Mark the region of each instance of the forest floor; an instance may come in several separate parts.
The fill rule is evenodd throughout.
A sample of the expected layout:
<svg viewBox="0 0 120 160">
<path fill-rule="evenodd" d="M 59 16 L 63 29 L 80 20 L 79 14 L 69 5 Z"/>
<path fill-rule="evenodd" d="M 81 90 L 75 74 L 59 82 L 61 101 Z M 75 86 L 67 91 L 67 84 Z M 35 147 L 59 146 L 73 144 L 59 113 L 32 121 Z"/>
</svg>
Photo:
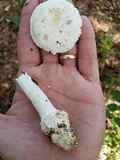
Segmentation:
<svg viewBox="0 0 120 160">
<path fill-rule="evenodd" d="M 92 23 L 95 31 L 98 51 L 98 58 L 100 73 L 101 84 L 103 89 L 103 91 L 105 98 L 106 105 L 112 101 L 111 96 L 111 91 L 114 90 L 120 91 L 120 1 L 111 0 L 100 0 L 92 2 L 88 0 L 74 0 L 74 3 L 82 15 L 88 16 Z M 21 9 L 23 5 L 24 1 L 22 0 L 15 1 L 15 0 L 8 1 L 0 0 L 0 113 L 4 113 L 10 108 L 12 101 L 15 89 L 15 79 L 17 75 L 18 66 L 17 53 L 17 36 L 18 32 L 19 24 Z M 114 151 L 110 149 L 110 151 L 106 151 L 107 153 L 101 160 L 105 160 L 105 156 L 107 160 L 120 160 L 120 155 L 118 154 L 118 150 L 113 153 Z M 109 122 L 111 120 L 111 116 L 106 117 L 106 126 L 108 133 L 111 126 Z M 110 113 L 108 109 L 109 114 L 115 115 L 111 110 Z M 117 112 L 117 116 L 120 115 L 120 112 Z M 120 141 L 120 136 L 119 134 L 118 141 Z M 109 159 L 112 157 L 113 154 L 113 159 Z M 120 129 L 118 133 L 120 134 Z M 107 144 L 105 142 L 105 147 Z M 111 147 L 116 147 L 115 145 Z M 112 155 L 107 155 L 108 153 Z"/>
</svg>

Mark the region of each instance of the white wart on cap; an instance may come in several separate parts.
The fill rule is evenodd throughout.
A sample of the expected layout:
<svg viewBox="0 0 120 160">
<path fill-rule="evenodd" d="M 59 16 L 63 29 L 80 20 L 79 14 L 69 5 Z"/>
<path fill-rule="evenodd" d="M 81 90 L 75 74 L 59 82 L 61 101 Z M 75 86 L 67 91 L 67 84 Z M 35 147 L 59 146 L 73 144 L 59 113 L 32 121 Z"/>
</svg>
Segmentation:
<svg viewBox="0 0 120 160">
<path fill-rule="evenodd" d="M 73 48 L 73 47 L 77 41 L 81 34 L 82 21 L 80 15 L 78 11 L 74 6 L 74 5 L 69 2 L 65 0 L 49 0 L 37 6 L 33 12 L 33 13 L 30 20 L 30 30 L 32 38 L 35 44 L 42 49 L 48 52 L 51 52 L 52 54 L 61 53 L 68 51 Z"/>
</svg>

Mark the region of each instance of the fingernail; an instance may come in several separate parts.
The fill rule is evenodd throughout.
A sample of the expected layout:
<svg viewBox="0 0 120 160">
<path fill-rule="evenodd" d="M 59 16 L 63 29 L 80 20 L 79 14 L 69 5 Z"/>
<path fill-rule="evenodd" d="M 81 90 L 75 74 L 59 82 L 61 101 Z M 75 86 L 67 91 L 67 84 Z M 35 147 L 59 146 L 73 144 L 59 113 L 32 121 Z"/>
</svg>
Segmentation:
<svg viewBox="0 0 120 160">
<path fill-rule="evenodd" d="M 26 0 L 26 2 L 24 4 L 25 6 L 29 4 L 30 0 Z"/>
</svg>

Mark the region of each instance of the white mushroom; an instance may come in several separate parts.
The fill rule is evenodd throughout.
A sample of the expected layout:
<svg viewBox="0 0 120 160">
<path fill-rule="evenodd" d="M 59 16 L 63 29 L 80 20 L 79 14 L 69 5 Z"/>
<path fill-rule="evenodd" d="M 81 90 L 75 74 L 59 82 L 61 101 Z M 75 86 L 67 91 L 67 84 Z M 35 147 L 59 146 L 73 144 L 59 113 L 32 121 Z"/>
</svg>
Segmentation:
<svg viewBox="0 0 120 160">
<path fill-rule="evenodd" d="M 73 48 L 73 47 L 77 41 L 81 34 L 82 20 L 78 10 L 74 7 L 74 5 L 69 2 L 65 0 L 49 0 L 37 6 L 33 12 L 33 13 L 30 20 L 30 28 L 31 36 L 36 45 L 44 50 L 48 52 L 51 52 L 52 54 L 61 53 L 68 51 Z"/>
<path fill-rule="evenodd" d="M 34 106 L 38 112 L 41 118 L 41 124 L 40 122 L 41 128 L 41 130 L 50 138 L 52 142 L 61 147 L 65 150 L 70 150 L 77 147 L 78 143 L 77 145 L 75 134 L 74 136 L 74 131 L 70 126 L 69 118 L 67 113 L 65 111 L 61 111 L 55 108 L 51 103 L 45 94 L 32 80 L 30 76 L 26 73 L 24 74 L 23 74 L 19 77 L 16 80 L 24 92 L 31 101 Z"/>
</svg>

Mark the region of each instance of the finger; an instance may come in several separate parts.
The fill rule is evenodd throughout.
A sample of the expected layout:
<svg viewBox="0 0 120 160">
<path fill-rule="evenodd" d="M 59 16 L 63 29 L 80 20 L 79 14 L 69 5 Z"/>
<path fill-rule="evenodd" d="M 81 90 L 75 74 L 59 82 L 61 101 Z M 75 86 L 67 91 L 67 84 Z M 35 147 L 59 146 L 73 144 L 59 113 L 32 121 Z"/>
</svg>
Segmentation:
<svg viewBox="0 0 120 160">
<path fill-rule="evenodd" d="M 32 13 L 35 8 L 39 3 L 39 0 L 29 0 L 28 3 L 24 3 L 27 4 L 23 7 L 21 15 L 21 19 L 20 24 L 18 38 L 18 56 L 19 64 L 22 65 L 33 65 L 31 66 L 38 65 L 40 62 L 40 55 L 38 47 L 36 47 L 36 46 L 32 40 L 30 34 L 30 18 Z"/>
<path fill-rule="evenodd" d="M 83 25 L 82 28 L 82 34 L 78 42 L 78 69 L 80 73 L 84 76 L 89 79 L 96 79 L 94 80 L 99 81 L 99 75 L 98 66 L 97 55 L 96 44 L 94 31 L 92 26 L 88 18 L 84 16 L 82 16 Z"/>
<path fill-rule="evenodd" d="M 58 63 L 59 62 L 58 58 L 58 54 L 54 55 L 43 50 L 41 50 L 42 57 L 43 61 L 43 63 Z"/>
<path fill-rule="evenodd" d="M 65 66 L 76 66 L 76 57 L 73 56 L 72 58 L 67 58 L 66 57 L 67 54 L 68 56 L 69 57 L 69 55 L 77 55 L 77 46 L 75 45 L 70 51 L 63 53 L 59 55 L 60 63 Z M 65 56 L 64 57 L 64 55 L 65 55 Z"/>
</svg>

